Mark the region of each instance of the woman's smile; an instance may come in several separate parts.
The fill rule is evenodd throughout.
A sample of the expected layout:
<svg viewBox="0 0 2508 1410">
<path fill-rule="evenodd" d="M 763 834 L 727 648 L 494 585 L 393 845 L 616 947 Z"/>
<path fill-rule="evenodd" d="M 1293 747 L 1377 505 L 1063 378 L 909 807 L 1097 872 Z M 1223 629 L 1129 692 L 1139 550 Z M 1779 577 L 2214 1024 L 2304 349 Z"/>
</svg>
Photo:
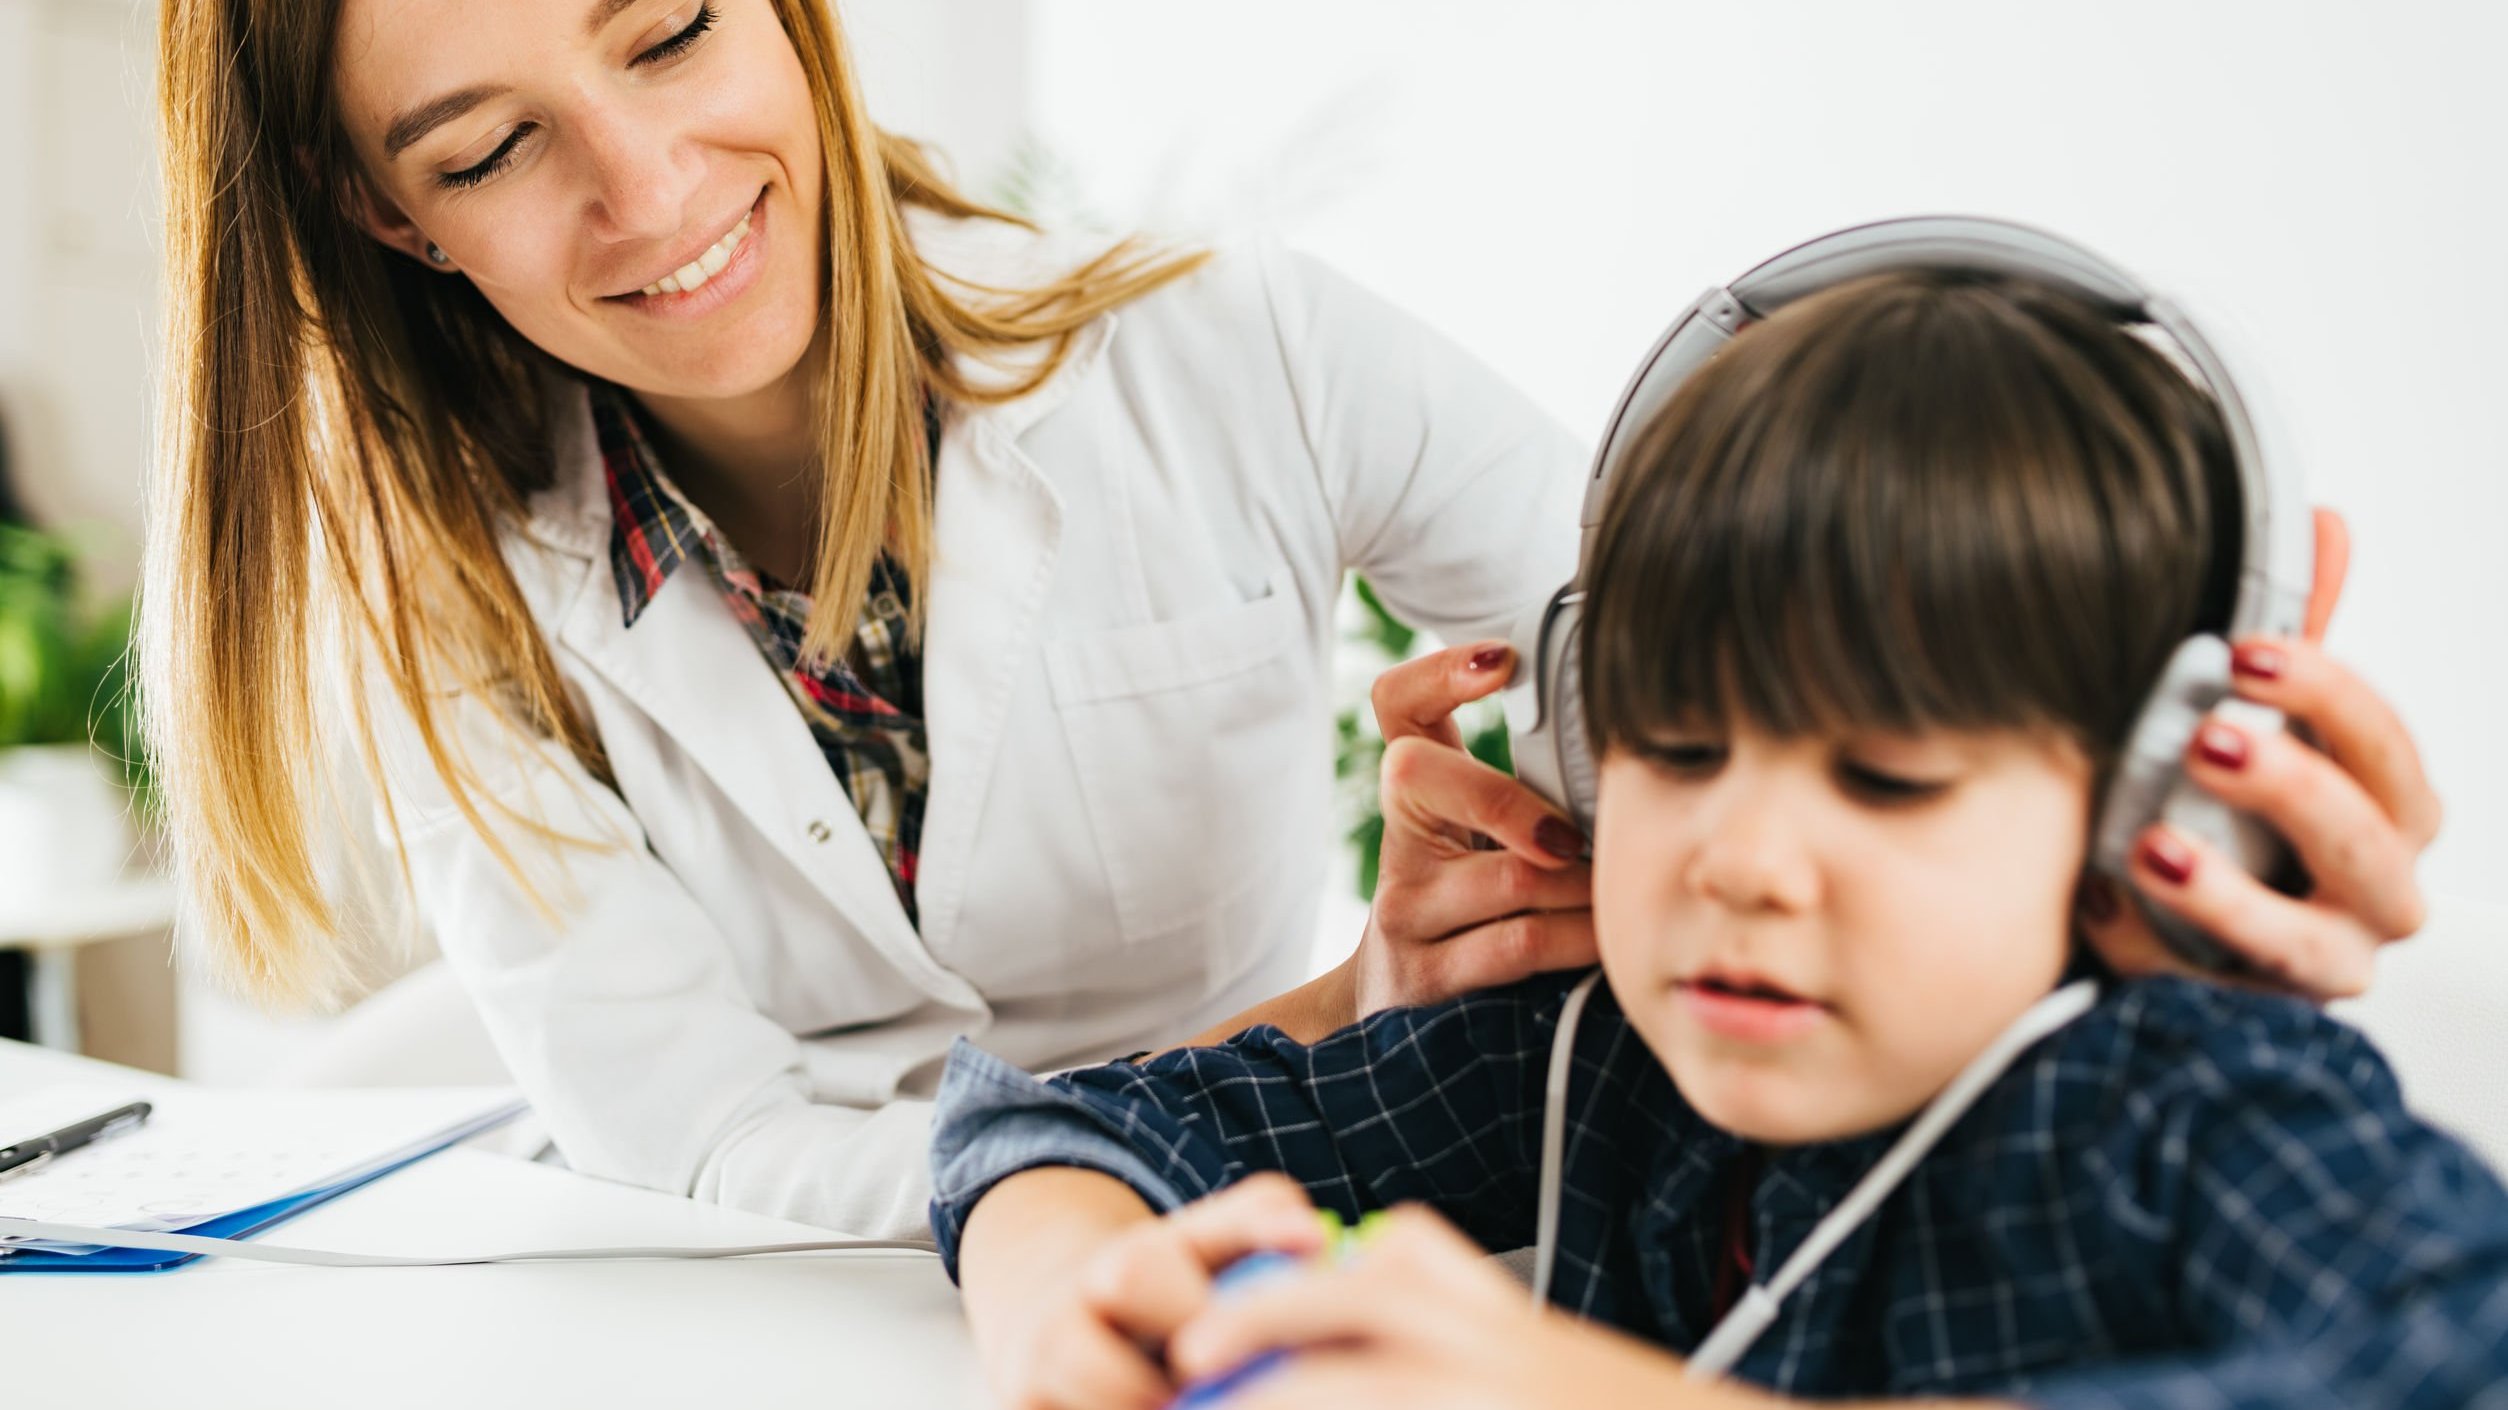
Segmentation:
<svg viewBox="0 0 2508 1410">
<path fill-rule="evenodd" d="M 652 316 L 679 319 L 700 319 L 752 289 L 765 265 L 768 230 L 765 187 L 736 222 L 706 247 L 636 291 L 604 296 L 604 300 Z"/>
</svg>

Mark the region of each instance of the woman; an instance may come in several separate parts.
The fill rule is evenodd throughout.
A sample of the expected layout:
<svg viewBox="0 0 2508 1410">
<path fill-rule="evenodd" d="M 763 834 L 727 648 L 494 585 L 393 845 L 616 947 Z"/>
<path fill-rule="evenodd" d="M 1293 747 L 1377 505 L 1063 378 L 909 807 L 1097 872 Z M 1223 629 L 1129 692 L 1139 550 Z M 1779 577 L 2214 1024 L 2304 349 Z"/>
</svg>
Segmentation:
<svg viewBox="0 0 2508 1410">
<path fill-rule="evenodd" d="M 321 995 L 353 977 L 307 860 L 327 736 L 361 748 L 421 911 L 570 1162 L 590 1172 L 867 1234 L 922 1227 L 927 1094 L 956 1033 L 1036 1067 L 1101 1058 L 1265 1020 L 1314 1036 L 1365 1012 L 1591 959 L 1582 839 L 1528 794 L 1450 748 L 1452 708 L 1504 680 L 1503 649 L 1460 647 L 1381 684 L 1391 835 L 1375 923 L 1339 971 L 1294 989 L 1312 923 L 1328 777 L 1324 670 L 1342 573 L 1361 568 L 1404 615 L 1466 642 L 1499 626 L 1566 575 L 1582 457 L 1564 435 L 1461 354 L 1315 266 L 1266 248 L 1193 255 L 1062 243 L 976 207 L 865 117 L 831 16 L 808 0 L 599 0 L 584 10 L 432 0 L 172 0 L 162 27 L 174 380 L 149 573 L 151 686 L 170 817 L 205 944 L 248 986 Z M 2410 860 L 2436 819 L 2407 738 L 2371 695 L 2301 643 L 2281 643 L 2284 695 L 2361 773 L 2261 739 L 2248 769 L 2213 771 L 2325 866 L 2315 898 L 2284 901 L 2201 865 L 2157 892 L 2297 986 L 2347 987 L 2375 942 L 2418 923 Z"/>
</svg>

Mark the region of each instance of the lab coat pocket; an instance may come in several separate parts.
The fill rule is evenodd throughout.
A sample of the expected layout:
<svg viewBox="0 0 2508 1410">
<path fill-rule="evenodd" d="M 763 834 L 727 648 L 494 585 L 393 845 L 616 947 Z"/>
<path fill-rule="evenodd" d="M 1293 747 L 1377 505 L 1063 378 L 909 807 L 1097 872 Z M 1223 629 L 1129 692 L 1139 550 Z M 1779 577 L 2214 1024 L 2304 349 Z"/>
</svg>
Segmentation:
<svg viewBox="0 0 2508 1410">
<path fill-rule="evenodd" d="M 1287 842 L 1312 723 L 1307 717 L 1307 663 L 1294 651 L 1303 617 L 1294 598 L 1274 592 L 1250 602 L 1187 618 L 1080 634 L 1046 644 L 1049 682 L 1069 743 L 1125 940 L 1157 940 L 1205 921 L 1262 876 Z"/>
</svg>

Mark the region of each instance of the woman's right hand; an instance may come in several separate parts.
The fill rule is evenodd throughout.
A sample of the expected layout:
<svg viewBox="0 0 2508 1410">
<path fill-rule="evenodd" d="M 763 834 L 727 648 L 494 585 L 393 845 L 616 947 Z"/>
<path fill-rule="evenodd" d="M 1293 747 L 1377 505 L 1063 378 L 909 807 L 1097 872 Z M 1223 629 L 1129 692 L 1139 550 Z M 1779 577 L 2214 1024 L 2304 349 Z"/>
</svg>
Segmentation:
<svg viewBox="0 0 2508 1410">
<path fill-rule="evenodd" d="M 1514 982 L 1538 973 L 1596 963 L 1586 839 L 1566 817 L 1527 786 L 1470 756 L 1451 717 L 1462 705 L 1493 693 L 1510 680 L 1516 659 L 1507 643 L 1492 641 L 1450 648 L 1389 668 L 1374 683 L 1373 706 L 1385 740 L 1380 799 L 1385 822 L 1377 891 L 1362 944 L 1346 964 L 1357 1019 L 1387 1007 L 1437 1002 L 1469 991 Z"/>
<path fill-rule="evenodd" d="M 1180 1390 L 1163 1367 L 1162 1349 L 1170 1335 L 1209 1306 L 1215 1276 L 1236 1259 L 1263 1249 L 1304 1255 L 1321 1249 L 1325 1232 L 1302 1187 L 1278 1173 L 1260 1173 L 1163 1218 L 1152 1218 L 1126 1186 L 1093 1171 L 1041 1167 L 1006 1179 L 979 1202 L 969 1219 L 961 1263 L 968 1313 L 989 1384 L 998 1402 L 1012 1410 L 1162 1410 Z"/>
</svg>

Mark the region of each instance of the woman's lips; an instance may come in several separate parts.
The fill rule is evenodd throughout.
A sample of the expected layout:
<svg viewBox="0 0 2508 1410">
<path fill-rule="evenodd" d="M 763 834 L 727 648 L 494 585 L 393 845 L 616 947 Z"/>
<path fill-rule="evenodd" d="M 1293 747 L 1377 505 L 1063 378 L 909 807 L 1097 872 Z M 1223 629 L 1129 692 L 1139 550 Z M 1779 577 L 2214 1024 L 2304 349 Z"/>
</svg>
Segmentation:
<svg viewBox="0 0 2508 1410">
<path fill-rule="evenodd" d="M 611 300 L 643 314 L 678 319 L 699 319 L 739 297 L 755 284 L 764 266 L 765 248 L 769 235 L 763 188 L 749 211 L 750 230 L 723 267 L 699 288 L 672 293 L 647 294 L 640 292 L 614 296 Z"/>
<path fill-rule="evenodd" d="M 1738 988 L 1713 980 L 1683 981 L 1674 986 L 1683 1010 L 1707 1032 L 1729 1041 L 1752 1044 L 1778 1044 L 1798 1038 L 1820 1025 L 1830 1014 L 1826 1006 L 1813 1001 L 1769 991 Z"/>
</svg>

